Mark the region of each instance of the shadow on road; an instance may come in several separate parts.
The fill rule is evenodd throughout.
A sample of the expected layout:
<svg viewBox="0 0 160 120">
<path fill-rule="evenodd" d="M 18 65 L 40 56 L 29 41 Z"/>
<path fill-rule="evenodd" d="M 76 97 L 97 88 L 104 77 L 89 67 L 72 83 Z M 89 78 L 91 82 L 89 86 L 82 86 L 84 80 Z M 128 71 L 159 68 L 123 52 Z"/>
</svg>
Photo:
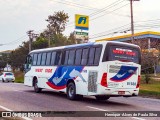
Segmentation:
<svg viewBox="0 0 160 120">
<path fill-rule="evenodd" d="M 25 90 L 25 92 L 32 93 L 42 96 L 55 97 L 61 99 L 63 99 L 67 101 L 73 102 L 78 104 L 79 102 L 88 103 L 86 104 L 91 104 L 91 103 L 95 105 L 104 106 L 104 105 L 109 106 L 115 106 L 130 107 L 135 107 L 131 104 L 128 104 L 123 101 L 123 102 L 116 101 L 110 100 L 111 98 L 112 100 L 112 96 L 109 100 L 102 101 L 96 100 L 94 96 L 84 96 L 83 99 L 78 100 L 74 101 L 68 100 L 66 95 L 65 93 L 53 91 L 44 90 L 43 89 L 41 93 L 36 93 L 32 90 Z M 117 99 L 118 101 L 118 96 Z"/>
</svg>

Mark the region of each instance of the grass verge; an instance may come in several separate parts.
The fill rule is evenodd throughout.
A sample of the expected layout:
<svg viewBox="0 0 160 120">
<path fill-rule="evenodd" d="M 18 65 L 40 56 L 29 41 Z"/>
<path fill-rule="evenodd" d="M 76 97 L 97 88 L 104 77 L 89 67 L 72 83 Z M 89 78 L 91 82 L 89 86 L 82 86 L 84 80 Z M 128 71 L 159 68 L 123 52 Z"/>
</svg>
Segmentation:
<svg viewBox="0 0 160 120">
<path fill-rule="evenodd" d="M 156 98 L 160 99 L 160 92 L 153 91 L 143 90 L 140 89 L 139 94 L 140 96 L 147 97 Z"/>
<path fill-rule="evenodd" d="M 141 79 L 141 82 L 139 94 L 140 96 L 149 97 L 156 98 L 160 99 L 160 81 L 158 81 L 155 79 L 151 79 L 148 84 L 145 83 L 145 79 Z"/>
<path fill-rule="evenodd" d="M 15 73 L 14 71 L 15 78 L 15 82 L 18 83 L 24 83 L 24 73 L 20 71 L 16 71 Z"/>
</svg>

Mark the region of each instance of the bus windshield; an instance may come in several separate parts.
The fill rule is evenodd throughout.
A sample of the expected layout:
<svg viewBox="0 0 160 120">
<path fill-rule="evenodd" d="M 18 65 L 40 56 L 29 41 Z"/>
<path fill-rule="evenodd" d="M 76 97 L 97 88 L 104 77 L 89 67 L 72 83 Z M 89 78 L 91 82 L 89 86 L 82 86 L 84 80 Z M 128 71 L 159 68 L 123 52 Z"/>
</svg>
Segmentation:
<svg viewBox="0 0 160 120">
<path fill-rule="evenodd" d="M 108 59 L 110 61 L 117 60 L 125 62 L 130 62 L 139 63 L 139 58 L 140 60 L 139 54 L 139 50 L 135 48 L 130 47 L 128 46 L 129 47 L 125 46 L 120 46 L 112 45 L 114 46 L 109 46 L 109 52 L 108 50 L 109 54 Z"/>
</svg>

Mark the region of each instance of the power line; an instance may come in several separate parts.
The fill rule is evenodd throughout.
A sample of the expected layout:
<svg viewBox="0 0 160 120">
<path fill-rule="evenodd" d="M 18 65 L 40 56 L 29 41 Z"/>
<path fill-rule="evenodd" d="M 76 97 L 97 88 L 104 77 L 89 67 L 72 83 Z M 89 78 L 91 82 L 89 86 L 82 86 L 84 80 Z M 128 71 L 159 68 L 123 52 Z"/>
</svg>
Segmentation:
<svg viewBox="0 0 160 120">
<path fill-rule="evenodd" d="M 104 33 L 114 31 L 115 33 L 115 31 L 120 29 L 121 28 L 125 29 L 123 28 L 127 26 L 128 29 L 128 26 L 131 24 L 129 23 L 127 24 L 123 25 L 119 27 L 116 27 L 112 29 L 102 32 L 97 33 L 90 36 L 97 36 L 95 35 L 106 34 Z"/>
<path fill-rule="evenodd" d="M 112 3 L 113 4 L 108 5 L 105 7 L 101 9 L 96 11 L 96 12 L 90 14 L 89 16 L 94 16 L 103 12 L 104 12 L 109 9 L 116 6 L 117 5 L 125 1 L 123 0 L 118 0 Z"/>
<path fill-rule="evenodd" d="M 28 37 L 25 35 L 23 35 L 23 36 L 13 41 L 6 43 L 2 44 L 4 45 L 8 45 L 12 44 L 12 45 L 17 43 L 21 41 L 23 40 L 21 39 L 25 40 L 23 39 Z"/>
<path fill-rule="evenodd" d="M 107 14 L 109 14 L 113 12 L 122 8 L 128 5 L 130 3 L 128 3 L 124 5 L 116 9 L 115 9 L 112 11 L 104 14 L 96 17 L 90 20 L 94 20 L 104 16 Z"/>
<path fill-rule="evenodd" d="M 97 10 L 98 8 L 91 7 L 79 4 L 76 3 L 63 0 L 65 2 L 53 0 L 55 2 L 63 4 L 72 6 L 76 7 L 83 8 L 90 10 Z"/>
<path fill-rule="evenodd" d="M 125 0 L 118 0 L 112 3 L 110 5 L 108 5 L 105 7 L 101 9 L 96 11 L 96 12 L 93 12 L 93 13 L 89 14 L 90 17 L 93 17 L 93 16 L 97 15 L 111 8 L 114 7 L 125 1 Z M 72 24 L 74 24 L 74 22 L 72 22 L 67 25 L 71 25 L 66 27 L 72 27 L 73 25 Z M 116 11 L 116 10 L 109 12 L 110 15 L 113 12 Z M 118 10 L 118 9 L 117 9 Z"/>
</svg>

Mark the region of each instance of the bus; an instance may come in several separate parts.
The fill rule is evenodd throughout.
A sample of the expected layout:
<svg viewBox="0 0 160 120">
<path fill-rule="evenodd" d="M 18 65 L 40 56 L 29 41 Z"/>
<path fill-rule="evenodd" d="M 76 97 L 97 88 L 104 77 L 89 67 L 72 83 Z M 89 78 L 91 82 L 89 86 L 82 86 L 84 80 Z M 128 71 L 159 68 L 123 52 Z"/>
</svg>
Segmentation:
<svg viewBox="0 0 160 120">
<path fill-rule="evenodd" d="M 26 58 L 25 67 L 24 85 L 30 86 L 34 87 L 34 91 L 38 93 L 42 91 L 42 89 L 49 89 L 60 92 L 63 92 L 67 94 L 67 98 L 71 100 L 79 99 L 84 96 L 94 96 L 98 100 L 106 100 L 112 97 L 121 96 L 126 97 L 137 96 L 139 92 L 140 77 L 141 69 L 141 56 L 140 47 L 136 45 L 127 43 L 111 41 L 102 41 L 100 42 L 93 42 L 81 44 L 72 45 L 57 47 L 34 50 L 29 53 Z"/>
</svg>

